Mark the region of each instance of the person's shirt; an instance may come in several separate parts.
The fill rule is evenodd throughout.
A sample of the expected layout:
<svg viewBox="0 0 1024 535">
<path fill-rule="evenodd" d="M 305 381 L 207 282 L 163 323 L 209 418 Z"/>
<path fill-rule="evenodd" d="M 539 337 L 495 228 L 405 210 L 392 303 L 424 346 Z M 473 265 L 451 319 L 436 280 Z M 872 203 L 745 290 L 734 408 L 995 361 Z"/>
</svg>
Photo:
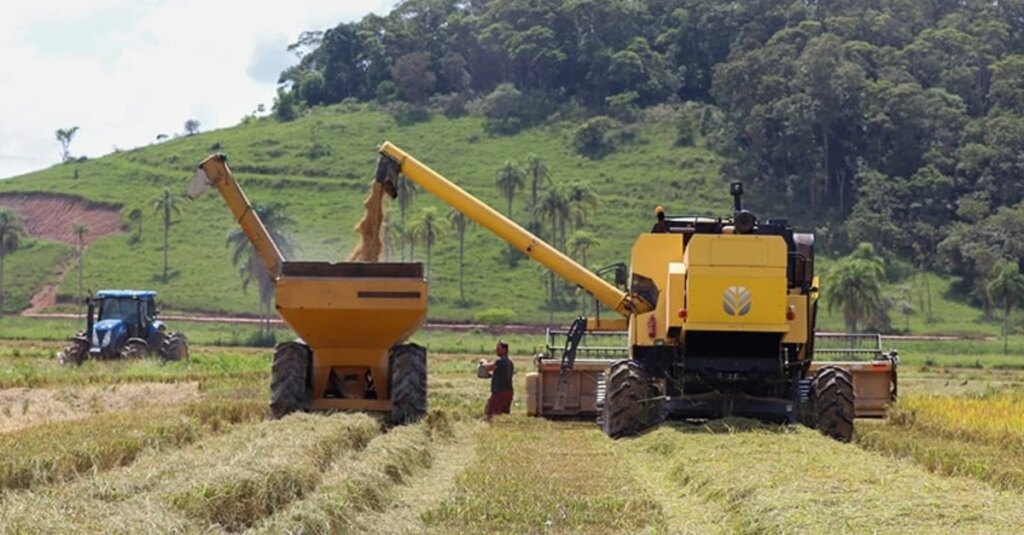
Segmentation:
<svg viewBox="0 0 1024 535">
<path fill-rule="evenodd" d="M 494 393 L 513 389 L 513 382 L 512 378 L 514 373 L 514 364 L 508 356 L 498 357 L 494 362 L 495 366 L 491 378 L 491 392 Z"/>
</svg>

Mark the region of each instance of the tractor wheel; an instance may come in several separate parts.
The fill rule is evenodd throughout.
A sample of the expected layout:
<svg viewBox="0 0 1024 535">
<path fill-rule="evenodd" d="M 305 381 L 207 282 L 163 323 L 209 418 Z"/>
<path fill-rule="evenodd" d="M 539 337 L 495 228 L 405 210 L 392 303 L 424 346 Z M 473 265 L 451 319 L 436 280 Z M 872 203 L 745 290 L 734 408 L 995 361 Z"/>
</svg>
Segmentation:
<svg viewBox="0 0 1024 535">
<path fill-rule="evenodd" d="M 390 349 L 389 360 L 390 390 L 392 409 L 390 420 L 392 424 L 397 425 L 415 422 L 425 415 L 427 411 L 427 381 L 426 348 L 412 343 L 395 345 Z"/>
<path fill-rule="evenodd" d="M 271 376 L 271 393 L 270 406 L 271 416 L 275 419 L 281 418 L 291 413 L 309 408 L 310 390 L 308 386 L 309 372 L 312 355 L 307 345 L 296 341 L 279 343 L 275 350 Z"/>
<path fill-rule="evenodd" d="M 657 424 L 661 418 L 661 405 L 653 397 L 646 372 L 638 364 L 631 360 L 623 360 L 612 364 L 609 370 L 601 416 L 601 427 L 608 436 L 615 438 L 637 434 Z"/>
<path fill-rule="evenodd" d="M 182 333 L 176 332 L 172 332 L 166 338 L 158 353 L 162 361 L 174 361 L 187 360 L 189 356 L 188 338 Z"/>
<path fill-rule="evenodd" d="M 150 346 L 146 341 L 140 338 L 130 338 L 121 349 L 120 353 L 120 357 L 125 360 L 134 359 L 139 359 L 147 357 L 150 353 Z"/>
<path fill-rule="evenodd" d="M 815 423 L 817 428 L 824 434 L 842 442 L 849 442 L 853 438 L 854 420 L 854 392 L 852 382 L 852 377 L 849 371 L 835 366 L 827 366 L 819 370 L 812 379 L 811 390 Z"/>
<path fill-rule="evenodd" d="M 62 365 L 73 366 L 80 366 L 88 354 L 90 344 L 84 336 L 79 336 L 70 340 L 69 344 L 65 349 L 58 353 L 58 360 Z"/>
</svg>

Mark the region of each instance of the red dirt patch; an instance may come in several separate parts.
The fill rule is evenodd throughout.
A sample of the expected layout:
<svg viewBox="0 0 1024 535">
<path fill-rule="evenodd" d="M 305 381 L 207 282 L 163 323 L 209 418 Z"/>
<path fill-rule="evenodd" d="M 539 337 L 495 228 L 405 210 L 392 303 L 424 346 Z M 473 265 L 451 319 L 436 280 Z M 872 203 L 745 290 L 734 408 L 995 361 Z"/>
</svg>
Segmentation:
<svg viewBox="0 0 1024 535">
<path fill-rule="evenodd" d="M 96 203 L 72 196 L 46 193 L 0 194 L 0 205 L 13 209 L 23 218 L 27 232 L 30 236 L 77 245 L 77 238 L 73 229 L 76 224 L 83 224 L 89 229 L 84 238 L 87 245 L 107 236 L 123 232 L 119 205 Z"/>
</svg>

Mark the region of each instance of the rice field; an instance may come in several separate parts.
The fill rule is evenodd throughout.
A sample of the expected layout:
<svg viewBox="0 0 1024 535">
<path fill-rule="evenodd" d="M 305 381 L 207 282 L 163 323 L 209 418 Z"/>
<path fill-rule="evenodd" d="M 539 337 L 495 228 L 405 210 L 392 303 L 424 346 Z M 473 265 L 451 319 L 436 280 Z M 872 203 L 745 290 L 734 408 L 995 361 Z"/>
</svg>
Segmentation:
<svg viewBox="0 0 1024 535">
<path fill-rule="evenodd" d="M 59 367 L 52 358 L 53 343 L 18 341 L 0 346 L 0 534 L 13 533 L 659 533 L 1019 533 L 1024 517 L 1024 372 L 1012 366 L 985 367 L 943 366 L 942 359 L 903 368 L 900 399 L 886 420 L 858 420 L 855 442 L 842 445 L 806 428 L 771 426 L 737 418 L 701 424 L 669 423 L 638 437 L 611 441 L 593 423 L 526 418 L 523 403 L 517 398 L 511 415 L 485 425 L 479 416 L 489 388 L 474 375 L 477 354 L 430 355 L 430 413 L 416 425 L 389 429 L 378 416 L 363 414 L 297 414 L 269 421 L 266 406 L 270 350 L 197 346 L 190 361 L 165 365 L 152 362 L 90 362 L 76 371 Z M 531 367 L 528 357 L 517 357 L 520 371 Z"/>
</svg>

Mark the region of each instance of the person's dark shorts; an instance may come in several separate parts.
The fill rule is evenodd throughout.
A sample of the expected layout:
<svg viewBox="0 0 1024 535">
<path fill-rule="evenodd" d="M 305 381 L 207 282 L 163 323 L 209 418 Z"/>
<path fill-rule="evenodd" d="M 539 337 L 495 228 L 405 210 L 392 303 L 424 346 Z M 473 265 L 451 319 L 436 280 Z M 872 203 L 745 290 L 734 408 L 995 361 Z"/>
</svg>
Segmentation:
<svg viewBox="0 0 1024 535">
<path fill-rule="evenodd" d="M 506 390 L 492 393 L 485 408 L 485 414 L 488 419 L 497 414 L 510 414 L 511 406 L 513 399 L 514 390 Z"/>
</svg>

